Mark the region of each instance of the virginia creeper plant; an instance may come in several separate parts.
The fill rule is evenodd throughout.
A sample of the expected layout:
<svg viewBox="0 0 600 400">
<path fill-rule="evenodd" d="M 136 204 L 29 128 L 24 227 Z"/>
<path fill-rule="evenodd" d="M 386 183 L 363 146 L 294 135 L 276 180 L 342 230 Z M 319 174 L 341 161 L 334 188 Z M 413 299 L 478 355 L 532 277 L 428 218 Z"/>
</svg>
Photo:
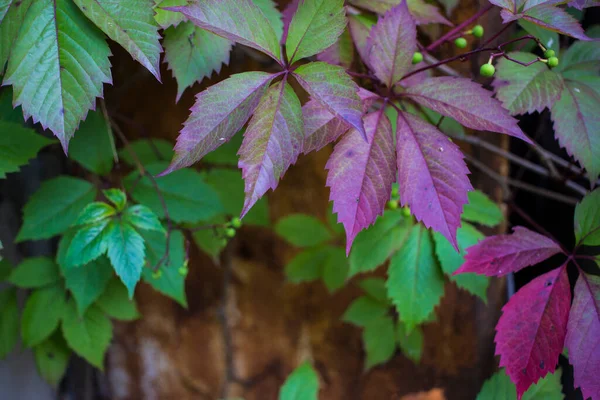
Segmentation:
<svg viewBox="0 0 600 400">
<path fill-rule="evenodd" d="M 433 319 L 447 279 L 485 301 L 490 276 L 504 276 L 553 257 L 563 257 L 563 265 L 534 279 L 510 298 L 498 323 L 495 341 L 502 371 L 485 383 L 479 398 L 492 399 L 501 387 L 510 399 L 560 398 L 558 358 L 565 348 L 574 370 L 575 384 L 586 398 L 600 399 L 600 283 L 594 246 L 600 246 L 600 190 L 594 190 L 600 174 L 600 50 L 598 26 L 585 31 L 570 10 L 600 6 L 596 0 L 493 1 L 456 26 L 437 7 L 422 0 L 294 0 L 281 12 L 271 0 L 0 0 L 0 71 L 3 88 L 0 94 L 0 178 L 15 172 L 54 140 L 40 132 L 47 128 L 58 140 L 64 152 L 94 178 L 63 176 L 45 181 L 23 209 L 23 223 L 16 241 L 60 238 L 56 256 L 27 258 L 15 268 L 3 260 L 0 277 L 15 286 L 32 290 L 20 318 L 14 288 L 0 291 L 1 357 L 12 349 L 20 332 L 24 346 L 33 348 L 41 375 L 55 385 L 62 377 L 72 350 L 100 369 L 112 335 L 111 318 L 129 320 L 139 317 L 133 298 L 140 279 L 186 307 L 184 281 L 187 274 L 189 238 L 216 260 L 242 223 L 268 226 L 266 192 L 273 190 L 298 157 L 335 144 L 326 166 L 333 214 L 327 225 L 310 215 L 292 215 L 278 221 L 274 232 L 302 251 L 285 267 L 289 282 L 322 280 L 333 293 L 355 276 L 387 264 L 387 278 L 369 277 L 357 282 L 364 294 L 350 305 L 342 319 L 363 329 L 366 369 L 388 361 L 398 349 L 415 362 L 420 362 L 424 338 L 419 326 Z M 538 151 L 551 168 L 525 164 L 529 169 L 555 174 L 555 163 L 579 170 L 588 186 L 568 180 L 567 186 L 581 196 L 575 210 L 575 247 L 569 251 L 531 221 L 533 230 L 518 225 L 508 234 L 487 237 L 477 229 L 502 223 L 502 212 L 485 194 L 472 188 L 465 156 L 455 141 L 480 144 L 473 130 L 512 136 Z M 103 86 L 112 82 L 107 38 L 119 45 L 160 81 L 160 54 L 177 82 L 176 102 L 194 83 L 221 71 L 235 45 L 273 60 L 274 69 L 233 74 L 199 93 L 173 148 L 167 141 L 146 139 L 130 142 L 119 127 L 119 118 L 103 100 Z M 521 130 L 515 115 L 550 110 L 555 138 L 579 166 L 552 157 Z M 288 378 L 279 395 L 283 399 L 317 399 L 319 375 L 305 362 Z M 486 87 L 458 73 L 451 65 L 478 55 L 486 56 L 479 70 Z M 505 24 L 501 31 L 487 33 L 478 20 L 496 6 Z M 455 45 L 460 54 L 440 61 L 435 58 L 440 47 Z M 421 27 L 431 24 L 446 26 L 444 35 L 431 39 Z M 499 36 L 518 21 L 522 34 L 500 43 Z M 113 168 L 121 161 L 132 170 L 124 179 L 115 179 Z M 578 273 L 572 296 L 567 268 Z M 445 0 L 448 16 L 457 2 Z M 41 312 L 48 303 L 56 304 L 51 313 Z"/>
</svg>

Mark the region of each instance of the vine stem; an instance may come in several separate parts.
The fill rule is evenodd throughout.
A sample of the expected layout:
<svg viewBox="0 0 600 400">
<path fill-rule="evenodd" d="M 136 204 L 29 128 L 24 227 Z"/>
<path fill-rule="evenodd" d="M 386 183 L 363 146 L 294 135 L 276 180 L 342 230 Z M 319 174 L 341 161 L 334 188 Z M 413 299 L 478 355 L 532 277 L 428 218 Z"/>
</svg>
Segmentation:
<svg viewBox="0 0 600 400">
<path fill-rule="evenodd" d="M 476 13 L 472 16 L 461 23 L 425 48 L 426 52 L 431 52 L 444 43 L 452 38 L 457 34 L 463 31 L 467 26 L 471 24 L 479 18 L 484 15 L 494 7 L 492 4 L 488 4 L 487 6 L 481 9 Z"/>
</svg>

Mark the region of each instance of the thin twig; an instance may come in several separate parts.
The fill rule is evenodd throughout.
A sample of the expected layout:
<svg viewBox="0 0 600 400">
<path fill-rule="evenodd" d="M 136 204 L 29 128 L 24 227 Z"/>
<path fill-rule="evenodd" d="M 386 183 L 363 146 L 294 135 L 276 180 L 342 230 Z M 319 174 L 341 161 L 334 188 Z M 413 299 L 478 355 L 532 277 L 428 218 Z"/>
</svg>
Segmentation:
<svg viewBox="0 0 600 400">
<path fill-rule="evenodd" d="M 458 32 L 462 32 L 466 27 L 474 22 L 493 8 L 493 4 L 488 4 L 487 6 L 481 9 L 471 17 L 461 23 L 441 37 L 437 40 L 430 44 L 426 49 L 427 52 L 431 52 L 454 36 Z"/>
</svg>

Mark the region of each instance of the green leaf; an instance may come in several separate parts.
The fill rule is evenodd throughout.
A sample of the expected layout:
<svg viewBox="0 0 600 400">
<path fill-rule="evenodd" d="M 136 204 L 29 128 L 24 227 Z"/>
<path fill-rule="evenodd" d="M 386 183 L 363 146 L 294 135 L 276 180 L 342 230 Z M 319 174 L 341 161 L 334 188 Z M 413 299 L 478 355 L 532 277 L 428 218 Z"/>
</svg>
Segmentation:
<svg viewBox="0 0 600 400">
<path fill-rule="evenodd" d="M 557 32 L 546 29 L 538 25 L 524 19 L 519 19 L 518 21 L 520 26 L 529 34 L 535 37 L 547 48 L 555 51 L 556 56 L 558 57 L 560 52 L 560 47 L 559 36 Z M 562 62 L 562 56 L 561 58 L 561 64 Z"/>
<path fill-rule="evenodd" d="M 391 359 L 394 354 L 396 347 L 396 335 L 394 322 L 390 316 L 373 319 L 370 323 L 366 325 L 363 331 L 362 338 L 365 347 L 366 359 L 365 370 L 368 370 L 374 366 L 385 363 Z"/>
<path fill-rule="evenodd" d="M 491 378 L 486 381 L 478 395 L 476 400 L 517 400 L 516 389 L 504 369 L 494 373 Z M 562 371 L 558 369 L 552 374 L 548 374 L 530 387 L 522 396 L 522 400 L 563 400 L 561 379 Z"/>
<path fill-rule="evenodd" d="M 361 272 L 365 272 L 374 270 L 381 265 L 395 252 L 402 247 L 407 239 L 410 232 L 411 221 L 403 217 L 400 210 L 388 210 L 380 217 L 376 221 L 374 225 L 363 231 L 358 234 L 353 244 L 349 258 L 350 264 L 350 275 L 353 276 Z"/>
<path fill-rule="evenodd" d="M 202 175 L 191 169 L 180 169 L 165 176 L 154 178 L 157 184 L 168 209 L 170 218 L 176 222 L 185 222 L 194 223 L 207 220 L 223 212 L 223 207 L 216 192 L 204 182 Z M 165 213 L 156 189 L 150 180 L 146 177 L 139 179 L 139 172 L 135 171 L 125 179 L 125 185 L 132 197 L 138 202 L 147 206 L 160 218 L 165 218 Z M 154 175 L 165 170 L 167 166 L 164 162 L 148 165 L 148 172 Z"/>
<path fill-rule="evenodd" d="M 591 41 L 587 42 L 581 41 L 574 42 L 560 58 L 560 63 L 556 70 L 564 74 L 572 71 L 578 73 L 593 75 L 597 74 L 600 69 L 599 60 L 600 62 L 600 43 L 597 41 Z"/>
<path fill-rule="evenodd" d="M 1 259 L 1 254 L 0 256 L 0 282 L 1 282 L 5 281 L 12 272 L 12 271 L 14 267 L 5 259 Z M 2 248 L 1 242 L 0 241 L 0 251 Z"/>
<path fill-rule="evenodd" d="M 159 65 L 161 49 L 159 42 L 158 25 L 154 19 L 154 13 L 151 0 L 121 0 L 117 2 L 110 0 L 73 0 L 88 18 L 93 22 L 110 38 L 125 48 L 135 60 L 139 62 L 146 68 L 160 81 L 160 69 Z"/>
<path fill-rule="evenodd" d="M 225 247 L 227 245 L 228 241 L 218 234 L 212 229 L 201 229 L 193 232 L 192 236 L 195 243 L 199 248 L 212 258 L 215 263 L 218 263 L 218 258 L 220 254 Z M 218 224 L 219 223 L 223 223 L 225 221 L 219 220 Z M 210 220 L 213 222 L 215 220 Z"/>
<path fill-rule="evenodd" d="M 504 219 L 502 211 L 499 206 L 482 192 L 478 190 L 475 190 L 468 192 L 468 204 L 464 205 L 463 213 L 461 217 L 464 220 L 477 223 L 491 227 L 495 226 L 501 223 Z"/>
<path fill-rule="evenodd" d="M 131 152 L 135 153 L 141 163 L 145 166 L 159 162 L 167 162 L 173 158 L 173 144 L 163 139 L 157 139 L 141 139 L 131 142 L 129 147 L 130 147 Z M 131 166 L 135 167 L 136 165 L 135 161 L 127 148 L 124 148 L 119 151 L 119 157 Z"/>
<path fill-rule="evenodd" d="M 319 220 L 313 216 L 302 214 L 292 214 L 281 219 L 276 223 L 275 228 L 276 233 L 290 243 L 298 247 L 309 247 L 324 243 L 331 239 L 331 235 L 326 226 Z"/>
<path fill-rule="evenodd" d="M 75 300 L 78 312 L 81 316 L 85 313 L 89 306 L 93 304 L 102 294 L 113 275 L 113 271 L 109 261 L 105 256 L 84 265 L 74 268 L 63 268 L 62 273 L 65 279 L 65 283 Z"/>
<path fill-rule="evenodd" d="M 185 265 L 185 258 L 184 237 L 181 231 L 175 230 L 171 232 L 169 244 L 169 256 L 160 266 L 161 275 L 156 279 L 152 273 L 152 269 L 163 257 L 166 250 L 166 238 L 165 234 L 157 232 L 142 232 L 146 245 L 147 266 L 142 271 L 142 277 L 145 282 L 151 285 L 154 289 L 178 302 L 178 303 L 187 309 L 187 301 L 185 291 L 185 275 L 180 274 L 179 269 Z"/>
<path fill-rule="evenodd" d="M 577 243 L 590 246 L 600 246 L 600 189 L 597 189 L 592 192 L 587 194 L 577 206 L 576 205 L 574 218 L 575 234 Z"/>
<path fill-rule="evenodd" d="M 0 178 L 5 178 L 7 173 L 18 172 L 20 167 L 27 164 L 29 160 L 35 157 L 42 148 L 54 142 L 38 134 L 33 130 L 22 126 L 22 123 L 18 123 L 5 121 L 0 121 Z"/>
<path fill-rule="evenodd" d="M 3 84 L 14 86 L 14 105 L 22 105 L 24 114 L 28 119 L 31 115 L 35 122 L 40 122 L 44 128 L 48 128 L 58 137 L 66 151 L 69 142 L 80 122 L 95 105 L 95 98 L 103 95 L 103 83 L 111 82 L 109 57 L 110 51 L 101 32 L 91 25 L 70 0 L 37 0 L 32 3 L 26 14 L 18 36 L 13 45 Z"/>
<path fill-rule="evenodd" d="M 13 270 L 8 280 L 17 287 L 24 288 L 37 288 L 49 285 L 59 281 L 61 277 L 59 271 L 57 264 L 49 258 L 45 257 L 36 257 L 34 258 L 28 258 L 23 261 Z"/>
<path fill-rule="evenodd" d="M 196 26 L 188 21 L 181 23 L 175 27 L 168 28 L 164 34 L 165 59 L 173 73 L 178 85 L 176 100 L 178 102 L 185 89 L 191 86 L 196 82 L 201 82 L 203 78 L 210 77 L 213 72 L 219 73 L 223 64 L 227 65 L 229 61 L 229 55 L 233 44 L 228 40 Z"/>
<path fill-rule="evenodd" d="M 154 17 L 157 23 L 164 29 L 166 29 L 171 26 L 176 26 L 181 22 L 186 20 L 185 16 L 182 13 L 166 10 L 163 8 L 181 6 L 187 5 L 188 0 L 154 0 L 155 5 L 154 7 L 155 15 Z"/>
<path fill-rule="evenodd" d="M 388 295 L 397 309 L 401 321 L 405 324 L 407 332 L 411 332 L 414 327 L 427 319 L 440 300 L 444 292 L 444 281 L 443 276 L 434 254 L 433 242 L 428 231 L 422 225 L 418 224 L 413 227 L 403 247 L 391 258 L 386 286 L 388 290 Z"/>
<path fill-rule="evenodd" d="M 104 176 L 110 173 L 114 164 L 113 147 L 114 143 L 113 134 L 109 124 L 100 111 L 93 111 L 88 113 L 86 120 L 82 123 L 76 134 L 71 141 L 69 147 L 69 156 L 88 170 L 96 174 Z"/>
<path fill-rule="evenodd" d="M 467 273 L 456 275 L 452 275 L 464 262 L 464 258 L 467 248 L 476 244 L 486 237 L 469 223 L 464 223 L 457 231 L 457 242 L 461 253 L 458 253 L 446 238 L 437 232 L 433 234 L 435 245 L 435 251 L 444 273 L 460 287 L 479 297 L 486 303 L 487 301 L 487 288 L 489 284 L 489 278 L 485 276 L 479 275 L 472 273 Z"/>
<path fill-rule="evenodd" d="M 59 263 L 66 268 L 71 268 L 86 264 L 99 257 L 107 251 L 107 242 L 104 238 L 105 230 L 111 220 L 105 219 L 96 223 L 90 224 L 78 229 L 69 242 L 65 242 L 64 248 L 68 249 L 64 252 L 65 256 L 59 258 Z"/>
<path fill-rule="evenodd" d="M 561 381 L 562 369 L 557 369 L 554 373 L 550 373 L 531 386 L 522 396 L 522 400 L 563 400 L 564 396 L 562 392 L 563 387 Z"/>
<path fill-rule="evenodd" d="M 349 272 L 349 264 L 344 249 L 338 247 L 328 246 L 328 255 L 323 266 L 322 277 L 325 284 L 330 293 L 332 293 L 344 286 Z"/>
<path fill-rule="evenodd" d="M 269 22 L 275 33 L 278 39 L 281 40 L 283 34 L 284 26 L 281 14 L 277 8 L 275 3 L 271 0 L 252 0 L 254 4 L 258 7 Z"/>
<path fill-rule="evenodd" d="M 81 225 L 94 224 L 100 222 L 109 218 L 117 214 L 117 210 L 112 206 L 106 203 L 102 202 L 94 202 L 85 206 L 83 210 L 79 215 L 74 225 L 76 226 Z"/>
<path fill-rule="evenodd" d="M 61 284 L 54 284 L 56 285 L 35 290 L 27 299 L 23 312 L 21 322 L 21 333 L 23 344 L 27 347 L 32 347 L 39 344 L 51 334 L 57 327 L 66 307 L 66 292 Z"/>
<path fill-rule="evenodd" d="M 387 296 L 387 291 L 385 285 L 385 281 L 381 278 L 367 278 L 360 281 L 358 285 L 367 295 L 380 302 L 391 306 L 391 302 L 389 300 Z"/>
<path fill-rule="evenodd" d="M 92 184 L 84 180 L 66 176 L 61 176 L 44 182 L 41 186 L 31 197 L 23 209 L 23 224 L 17 236 L 17 241 L 46 239 L 64 232 L 75 220 L 84 207 L 93 200 L 96 194 L 96 190 Z"/>
<path fill-rule="evenodd" d="M 115 207 L 118 212 L 122 211 L 124 209 L 127 202 L 127 196 L 122 190 L 114 188 L 103 190 L 104 196 L 112 203 L 113 203 Z M 87 222 L 96 222 L 94 221 L 84 221 Z"/>
<path fill-rule="evenodd" d="M 138 204 L 131 207 L 127 208 L 123 214 L 123 220 L 131 224 L 138 229 L 155 231 L 160 232 L 165 232 L 165 230 L 157 216 L 147 207 L 143 205 Z"/>
<path fill-rule="evenodd" d="M 103 364 L 104 356 L 112 338 L 112 325 L 110 320 L 104 315 L 100 309 L 94 306 L 90 307 L 82 318 L 79 316 L 74 301 L 70 301 L 65 310 L 62 323 L 62 331 L 65 339 L 69 347 L 91 364 L 103 371 Z"/>
<path fill-rule="evenodd" d="M 279 395 L 279 400 L 318 400 L 319 384 L 319 378 L 317 373 L 309 363 L 305 362 L 294 370 L 287 378 L 280 390 Z"/>
<path fill-rule="evenodd" d="M 400 322 L 398 322 L 396 336 L 400 349 L 404 355 L 416 364 L 420 363 L 423 351 L 424 341 L 422 330 L 418 326 L 409 333 L 407 333 L 405 326 Z"/>
<path fill-rule="evenodd" d="M 106 243 L 107 250 L 107 254 L 116 273 L 128 289 L 129 297 L 133 298 L 135 287 L 137 283 L 140 279 L 145 257 L 145 250 L 144 241 L 140 234 L 130 224 L 123 221 L 116 220 L 112 220 L 106 228 L 102 241 Z"/>
<path fill-rule="evenodd" d="M 297 254 L 285 267 L 285 272 L 287 280 L 292 283 L 297 283 L 313 281 L 322 277 L 324 264 L 329 256 L 329 252 L 327 247 L 316 247 L 307 249 Z"/>
<path fill-rule="evenodd" d="M 16 289 L 12 288 L 11 288 L 0 291 L 0 360 L 4 359 L 13 349 L 17 343 L 19 332 L 19 313 L 17 301 Z"/>
<path fill-rule="evenodd" d="M 132 321 L 140 317 L 135 301 L 129 298 L 127 289 L 118 279 L 112 279 L 109 282 L 101 296 L 97 299 L 96 306 L 109 316 L 118 320 L 127 321 Z"/>
<path fill-rule="evenodd" d="M 9 57 L 12 47 L 14 41 L 18 35 L 25 16 L 33 1 L 34 0 L 2 0 L 0 4 L 0 75 L 2 75 L 6 63 Z"/>
<path fill-rule="evenodd" d="M 54 388 L 57 388 L 65 374 L 71 354 L 71 351 L 68 347 L 63 337 L 60 334 L 56 333 L 45 341 L 38 345 L 33 349 L 37 370 L 41 377 Z"/>
<path fill-rule="evenodd" d="M 350 323 L 360 327 L 364 327 L 370 324 L 375 320 L 387 315 L 390 310 L 389 306 L 385 303 L 373 299 L 372 297 L 362 296 L 352 302 L 345 312 L 341 319 L 345 322 Z"/>
</svg>

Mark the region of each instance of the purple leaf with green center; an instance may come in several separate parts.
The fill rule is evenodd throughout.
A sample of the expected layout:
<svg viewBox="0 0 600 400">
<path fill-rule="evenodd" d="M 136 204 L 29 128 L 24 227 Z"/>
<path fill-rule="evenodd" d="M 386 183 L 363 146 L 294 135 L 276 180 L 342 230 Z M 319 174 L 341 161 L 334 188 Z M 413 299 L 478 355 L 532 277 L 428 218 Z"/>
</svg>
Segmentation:
<svg viewBox="0 0 600 400">
<path fill-rule="evenodd" d="M 268 84 L 276 75 L 260 72 L 245 72 L 247 73 L 236 74 L 198 94 L 190 115 L 179 135 L 175 147 L 175 155 L 170 165 L 163 175 L 178 169 L 189 166 L 198 161 L 208 153 L 214 150 L 231 139 L 234 134 L 239 131 L 251 116 L 265 92 Z"/>
<path fill-rule="evenodd" d="M 344 30 L 344 31 L 335 43 L 317 55 L 317 59 L 320 61 L 326 62 L 330 64 L 342 66 L 347 69 L 351 68 L 354 58 L 354 46 L 352 42 L 352 39 L 348 30 Z"/>
<path fill-rule="evenodd" d="M 357 15 L 348 15 L 348 28 L 353 42 L 360 57 L 365 64 L 369 66 L 369 53 L 367 45 L 368 38 L 372 27 L 376 21 L 365 15 L 361 14 Z"/>
<path fill-rule="evenodd" d="M 468 203 L 467 192 L 473 189 L 467 176 L 469 172 L 465 163 L 460 149 L 435 127 L 410 113 L 400 112 L 397 121 L 397 148 L 398 180 L 401 204 L 411 208 L 411 212 L 417 219 L 446 237 L 458 251 L 456 232 L 461 223 L 460 218 L 464 204 Z"/>
<path fill-rule="evenodd" d="M 338 221 L 344 225 L 347 237 L 346 254 L 350 251 L 354 239 L 361 230 L 374 223 L 377 216 L 383 214 L 386 203 L 389 199 L 392 184 L 395 180 L 396 170 L 392 128 L 389 120 L 382 110 L 364 116 L 364 121 L 367 137 L 367 142 L 357 130 L 353 129 L 342 138 L 336 145 L 333 152 L 326 165 L 328 171 L 327 186 L 331 188 L 330 200 L 333 201 L 333 212 L 338 214 Z"/>
<path fill-rule="evenodd" d="M 470 272 L 488 276 L 502 276 L 539 263 L 561 252 L 559 245 L 547 237 L 519 226 L 515 226 L 512 234 L 506 234 L 491 236 L 486 238 L 477 244 L 468 248 L 464 264 L 453 275 Z"/>
<path fill-rule="evenodd" d="M 319 150 L 330 143 L 336 141 L 339 137 L 350 129 L 349 125 L 329 112 L 325 107 L 315 100 L 311 100 L 302 107 L 305 135 L 303 149 L 304 154 Z"/>
<path fill-rule="evenodd" d="M 297 159 L 302 150 L 304 135 L 301 104 L 290 85 L 284 80 L 269 88 L 257 108 L 244 134 L 244 139 L 238 153 L 240 155 L 239 164 L 245 184 L 245 190 L 246 196 L 241 215 L 242 218 L 258 200 L 270 189 L 275 189 L 280 179 L 286 171 Z"/>
<path fill-rule="evenodd" d="M 496 354 L 500 356 L 500 367 L 506 367 L 506 372 L 516 386 L 518 400 L 529 387 L 547 374 L 555 371 L 559 356 L 563 349 L 571 299 L 570 287 L 565 264 L 563 266 L 538 277 L 523 287 L 514 295 L 502 309 L 503 313 L 496 327 Z"/>
<path fill-rule="evenodd" d="M 250 0 L 203 0 L 184 6 L 164 8 L 168 10 L 181 12 L 198 27 L 205 29 L 232 41 L 257 49 L 272 57 L 277 61 L 281 63 L 281 48 L 275 31 L 261 10 Z"/>
<path fill-rule="evenodd" d="M 380 81 L 391 87 L 403 77 L 409 70 L 412 65 L 413 54 L 417 48 L 416 33 L 416 26 L 414 21 L 408 10 L 407 4 L 404 0 L 402 3 L 391 9 L 382 17 L 378 21 L 373 27 L 367 40 L 367 44 L 369 64 Z"/>
<path fill-rule="evenodd" d="M 426 80 L 421 84 L 407 88 L 404 94 L 412 100 L 443 115 L 454 119 L 462 125 L 471 129 L 489 131 L 502 133 L 519 138 L 531 144 L 531 142 L 517 125 L 517 120 L 510 116 L 509 112 L 503 108 L 499 101 L 491 97 L 493 93 L 485 89 L 478 84 L 465 78 L 443 77 L 434 77 Z"/>
<path fill-rule="evenodd" d="M 565 343 L 569 356 L 569 362 L 573 365 L 574 373 L 574 385 L 581 388 L 584 398 L 600 399 L 600 381 L 597 374 L 600 369 L 600 277 L 581 273 L 574 288 L 574 300 L 570 312 Z"/>
<path fill-rule="evenodd" d="M 303 65 L 294 71 L 294 76 L 305 90 L 309 93 L 314 100 L 318 101 L 322 104 L 332 113 L 343 120 L 356 129 L 366 138 L 366 135 L 362 119 L 362 103 L 357 93 L 359 88 L 354 81 L 348 76 L 342 67 L 336 66 L 321 62 L 314 62 Z"/>
<path fill-rule="evenodd" d="M 413 16 L 417 24 L 441 23 L 448 25 L 452 25 L 449 21 L 440 14 L 439 10 L 436 6 L 426 3 L 422 0 L 407 0 L 408 9 Z M 395 6 L 401 3 L 401 0 L 351 0 L 350 3 L 359 7 L 365 9 L 381 14 L 385 13 Z"/>
<path fill-rule="evenodd" d="M 554 123 L 555 136 L 561 145 L 572 156 L 587 170 L 591 181 L 595 181 L 600 172 L 600 132 L 600 90 L 594 90 L 594 87 L 600 87 L 600 77 L 589 77 L 590 86 L 584 84 L 585 80 L 577 81 L 566 80 L 561 96 L 551 109 L 551 117 Z"/>
</svg>

